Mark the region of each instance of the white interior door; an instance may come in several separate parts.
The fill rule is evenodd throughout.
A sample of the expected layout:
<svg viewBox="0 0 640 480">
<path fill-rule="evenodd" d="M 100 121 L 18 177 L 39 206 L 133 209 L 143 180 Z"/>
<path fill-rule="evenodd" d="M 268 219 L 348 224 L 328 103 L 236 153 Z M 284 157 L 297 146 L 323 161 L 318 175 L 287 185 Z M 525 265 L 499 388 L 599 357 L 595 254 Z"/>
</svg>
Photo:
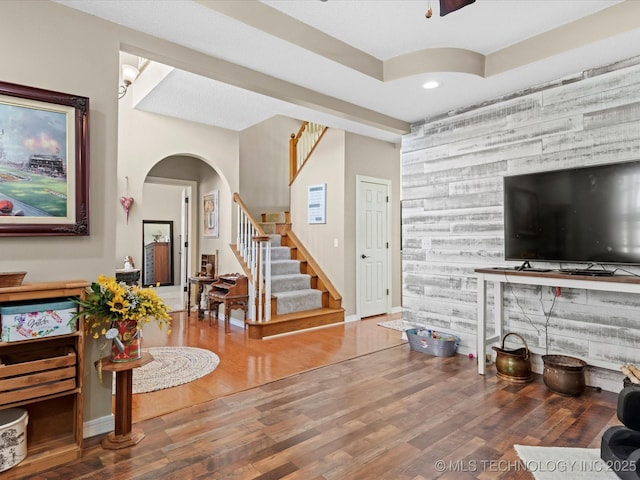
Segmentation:
<svg viewBox="0 0 640 480">
<path fill-rule="evenodd" d="M 389 210 L 390 182 L 386 180 L 357 176 L 357 238 L 356 265 L 358 292 L 358 313 L 361 318 L 389 312 L 390 276 L 390 247 L 389 243 L 390 235 Z"/>
</svg>

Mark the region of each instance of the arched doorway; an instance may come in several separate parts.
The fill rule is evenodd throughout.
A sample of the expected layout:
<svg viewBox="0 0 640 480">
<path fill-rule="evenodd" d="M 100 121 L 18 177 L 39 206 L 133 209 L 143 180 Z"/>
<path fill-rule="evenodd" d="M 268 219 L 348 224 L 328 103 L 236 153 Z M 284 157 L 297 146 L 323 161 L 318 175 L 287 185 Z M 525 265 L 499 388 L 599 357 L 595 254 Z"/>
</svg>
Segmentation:
<svg viewBox="0 0 640 480">
<path fill-rule="evenodd" d="M 174 288 L 161 288 L 157 293 L 167 295 L 173 310 L 183 309 L 186 304 L 187 279 L 200 271 L 199 259 L 202 255 L 220 252 L 221 256 L 232 255 L 227 246 L 231 237 L 231 216 L 227 214 L 230 207 L 231 193 L 224 178 L 213 167 L 203 160 L 194 156 L 184 155 L 174 155 L 162 159 L 149 170 L 143 186 L 143 203 L 142 214 L 144 220 L 162 220 L 173 221 L 175 234 L 174 263 Z M 216 234 L 212 235 L 205 224 L 205 205 L 201 199 L 209 197 L 211 192 L 215 192 L 218 199 L 218 208 L 225 211 L 219 216 Z M 176 296 L 180 299 L 177 303 Z"/>
</svg>

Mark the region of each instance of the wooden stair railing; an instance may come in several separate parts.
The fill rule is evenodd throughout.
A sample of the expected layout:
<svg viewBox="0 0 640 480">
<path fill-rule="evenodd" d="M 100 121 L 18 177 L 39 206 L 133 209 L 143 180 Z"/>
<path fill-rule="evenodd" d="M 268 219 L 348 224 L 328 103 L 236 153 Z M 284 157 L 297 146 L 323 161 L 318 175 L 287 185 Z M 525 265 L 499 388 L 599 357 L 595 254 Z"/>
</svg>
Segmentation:
<svg viewBox="0 0 640 480">
<path fill-rule="evenodd" d="M 233 201 L 237 205 L 238 213 L 236 253 L 243 263 L 242 265 L 248 278 L 250 307 L 247 317 L 254 321 L 265 322 L 271 320 L 271 255 L 270 240 L 241 199 L 238 193 L 233 193 Z"/>
<path fill-rule="evenodd" d="M 290 140 L 290 176 L 289 185 L 291 185 L 302 168 L 310 156 L 328 128 L 328 127 L 315 123 L 304 121 L 297 134 L 292 133 Z"/>
<path fill-rule="evenodd" d="M 301 272 L 311 276 L 311 288 L 322 291 L 322 307 L 317 309 L 275 316 L 276 308 L 275 301 L 271 294 L 271 238 L 252 215 L 237 193 L 233 193 L 233 200 L 238 210 L 237 241 L 236 245 L 230 245 L 241 265 L 248 279 L 249 299 L 249 309 L 246 323 L 249 327 L 249 338 L 259 339 L 266 336 L 335 323 L 344 321 L 344 311 L 340 294 L 295 234 L 286 225 L 280 233 L 286 246 L 291 247 L 291 258 L 301 262 Z"/>
</svg>

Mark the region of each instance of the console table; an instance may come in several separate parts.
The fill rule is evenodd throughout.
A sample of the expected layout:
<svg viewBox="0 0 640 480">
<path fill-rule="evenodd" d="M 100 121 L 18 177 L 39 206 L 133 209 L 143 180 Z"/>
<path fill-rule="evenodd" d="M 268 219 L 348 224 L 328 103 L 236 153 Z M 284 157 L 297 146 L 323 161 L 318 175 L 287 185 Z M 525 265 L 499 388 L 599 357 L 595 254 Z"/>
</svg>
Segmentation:
<svg viewBox="0 0 640 480">
<path fill-rule="evenodd" d="M 217 321 L 219 306 L 222 304 L 224 308 L 223 318 L 225 327 L 225 333 L 230 333 L 230 324 L 231 310 L 235 309 L 239 309 L 243 310 L 243 321 L 246 321 L 247 310 L 248 306 L 248 280 L 246 276 L 235 274 L 219 276 L 218 281 L 211 284 L 211 289 L 208 295 L 208 314 L 210 323 L 213 314 Z"/>
<path fill-rule="evenodd" d="M 503 336 L 503 288 L 505 283 L 534 285 L 554 287 L 609 291 L 627 293 L 640 294 L 640 277 L 631 275 L 592 276 L 588 275 L 575 275 L 554 271 L 543 272 L 521 271 L 510 268 L 475 269 L 478 279 L 477 296 L 477 334 L 478 374 L 485 374 L 487 345 L 500 341 Z M 495 331 L 488 335 L 486 317 L 486 291 L 488 282 L 492 282 L 496 285 L 494 306 L 495 322 Z"/>
<path fill-rule="evenodd" d="M 191 288 L 192 284 L 197 286 L 197 299 L 196 303 L 197 305 L 198 319 L 204 319 L 204 313 L 201 307 L 201 296 L 203 292 L 205 285 L 209 285 L 217 281 L 218 279 L 214 277 L 200 276 L 190 277 L 188 279 L 187 305 L 186 307 L 187 313 L 187 317 L 189 317 L 191 312 Z"/>
</svg>

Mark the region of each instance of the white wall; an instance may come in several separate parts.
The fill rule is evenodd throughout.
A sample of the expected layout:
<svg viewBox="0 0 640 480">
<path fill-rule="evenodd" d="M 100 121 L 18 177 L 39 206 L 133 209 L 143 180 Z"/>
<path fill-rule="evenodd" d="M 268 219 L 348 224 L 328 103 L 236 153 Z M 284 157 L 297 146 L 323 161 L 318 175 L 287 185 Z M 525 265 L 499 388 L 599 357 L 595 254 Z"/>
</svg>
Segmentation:
<svg viewBox="0 0 640 480">
<path fill-rule="evenodd" d="M 406 319 L 430 327 L 454 332 L 461 336 L 465 350 L 475 352 L 477 312 L 477 279 L 473 268 L 505 266 L 503 242 L 503 176 L 524 173 L 633 160 L 640 158 L 640 136 L 638 100 L 640 96 L 640 57 L 619 64 L 582 73 L 491 102 L 484 106 L 415 125 L 402 142 L 403 188 L 403 262 L 404 280 L 403 301 Z M 625 362 L 640 363 L 640 327 L 637 320 L 640 303 L 638 296 L 563 288 L 549 321 L 549 352 L 578 356 L 591 364 L 608 365 L 613 371 Z M 506 310 L 506 330 L 521 333 L 533 351 L 544 352 L 544 325 L 555 294 L 550 287 L 513 286 L 505 289 L 504 299 L 498 299 L 490 292 L 490 305 L 502 301 Z M 619 371 L 594 372 L 620 386 Z M 535 263 L 538 268 L 561 268 L 558 264 Z"/>
<path fill-rule="evenodd" d="M 346 133 L 346 157 L 344 181 L 345 185 L 345 206 L 349 206 L 345 211 L 345 285 L 352 285 L 355 290 L 356 281 L 356 264 L 358 260 L 356 240 L 356 176 L 360 175 L 391 181 L 390 203 L 391 207 L 391 236 L 390 240 L 391 260 L 391 283 L 390 287 L 391 295 L 391 305 L 393 312 L 401 309 L 401 293 L 402 279 L 401 275 L 400 214 L 400 149 L 399 145 L 381 141 L 354 134 Z M 352 303 L 355 310 L 355 292 L 347 301 L 350 308 Z"/>
<path fill-rule="evenodd" d="M 116 174 L 118 49 L 112 32 L 101 22 L 93 18 L 49 2 L 3 1 L 0 5 L 0 43 L 4 46 L 0 68 L 0 77 L 3 81 L 89 97 L 90 101 L 89 127 L 90 207 L 90 237 L 3 237 L 0 241 L 3 253 L 0 263 L 3 271 L 27 270 L 26 283 L 79 278 L 92 281 L 101 273 L 113 271 L 115 254 L 115 217 L 122 212 L 117 199 Z M 92 363 L 99 355 L 92 342 L 87 342 L 84 383 L 86 391 L 84 406 L 85 420 L 111 414 L 110 385 L 100 385 Z"/>
<path fill-rule="evenodd" d="M 291 213 L 292 229 L 343 297 L 343 305 L 347 301 L 345 285 L 345 261 L 344 257 L 345 247 L 345 197 L 344 173 L 345 169 L 345 132 L 337 129 L 328 129 L 311 156 L 298 175 L 291 189 Z M 308 186 L 326 183 L 326 224 L 308 224 L 307 212 Z M 338 247 L 333 245 L 337 239 Z"/>
<path fill-rule="evenodd" d="M 182 216 L 182 191 L 184 187 L 177 185 L 171 185 L 146 182 L 143 188 L 143 197 L 145 201 L 141 207 L 142 211 L 143 220 L 152 221 L 168 221 L 173 222 L 172 225 L 173 236 L 172 240 L 173 270 L 173 284 L 180 285 L 180 260 L 179 251 L 180 231 Z M 149 243 L 150 239 L 144 239 L 135 252 L 134 259 L 135 263 L 138 268 L 143 268 L 144 253 L 143 252 L 143 244 Z M 132 226 L 132 229 L 142 229 L 142 224 Z"/>
<path fill-rule="evenodd" d="M 121 266 L 124 255 L 139 251 L 142 240 L 141 222 L 144 216 L 144 181 L 155 164 L 168 157 L 194 157 L 219 174 L 219 182 L 203 180 L 207 189 L 219 187 L 221 212 L 220 253 L 227 250 L 226 244 L 234 243 L 235 228 L 230 197 L 234 191 L 245 192 L 260 207 L 288 205 L 288 192 L 282 187 L 288 183 L 288 137 L 299 128 L 299 122 L 283 118 L 276 119 L 247 133 L 246 138 L 230 131 L 130 109 L 130 103 L 135 96 L 136 83 L 122 100 L 117 100 L 120 48 L 147 51 L 151 57 L 173 59 L 183 67 L 197 72 L 201 66 L 202 54 L 115 25 L 49 1 L 0 1 L 0 42 L 5 46 L 0 67 L 0 80 L 89 97 L 90 101 L 89 137 L 90 191 L 90 237 L 4 237 L 0 240 L 4 253 L 0 262 L 3 271 L 28 270 L 26 282 L 79 278 L 90 281 Z M 99 384 L 93 365 L 99 355 L 93 342 L 87 342 L 85 369 L 85 421 L 99 419 L 111 415 L 111 387 L 106 377 L 103 385 Z M 125 195 L 135 198 L 127 223 L 118 198 Z M 239 271 L 234 259 L 220 266 L 220 271 Z M 263 127 L 269 141 L 254 144 L 254 138 Z M 342 296 L 353 296 L 350 287 L 346 286 Z M 340 237 L 339 228 L 326 238 Z M 240 168 L 240 145 L 245 153 Z M 340 211 L 329 218 L 338 218 Z"/>
<path fill-rule="evenodd" d="M 289 141 L 291 133 L 297 133 L 302 123 L 301 121 L 281 116 L 276 116 L 244 130 L 240 135 L 240 157 L 242 161 L 240 167 L 240 190 L 243 201 L 256 217 L 265 212 L 281 211 L 289 206 Z"/>
<path fill-rule="evenodd" d="M 213 253 L 217 248 L 221 255 L 220 268 L 238 270 L 237 262 L 227 245 L 235 241 L 231 198 L 233 192 L 239 190 L 239 136 L 236 132 L 132 109 L 128 102 L 128 93 L 121 102 L 118 150 L 118 182 L 122 190 L 128 177 L 130 194 L 140 208 L 131 208 L 129 224 L 141 224 L 145 200 L 142 189 L 147 175 L 203 182 L 204 186 L 198 190 L 218 189 L 220 201 L 220 237 L 216 240 L 203 238 L 201 225 L 198 220 L 198 237 L 192 245 L 192 251 L 195 255 L 194 262 L 197 269 L 200 253 Z M 133 251 L 141 242 L 141 230 L 128 229 L 123 219 L 120 215 L 117 219 L 118 249 L 115 261 L 118 265 L 125 251 Z M 200 212 L 201 195 L 205 191 L 195 191 L 193 196 L 197 206 L 196 212 Z"/>
<path fill-rule="evenodd" d="M 401 304 L 400 259 L 399 233 L 400 229 L 399 206 L 400 184 L 399 147 L 392 144 L 329 128 L 296 179 L 291 190 L 291 209 L 293 229 L 341 294 L 346 316 L 356 315 L 356 175 L 363 175 L 391 181 L 391 194 L 392 216 L 391 261 L 392 281 L 390 287 L 392 295 L 391 310 L 399 309 Z M 327 183 L 327 221 L 325 225 L 307 224 L 307 203 L 308 185 Z"/>
<path fill-rule="evenodd" d="M 139 251 L 142 232 L 143 181 L 154 164 L 168 156 L 189 154 L 199 158 L 217 171 L 224 172 L 220 196 L 228 198 L 239 186 L 239 158 L 238 135 L 229 131 L 132 110 L 126 107 L 133 96 L 128 94 L 119 103 L 117 97 L 120 47 L 121 35 L 127 35 L 129 44 L 141 39 L 151 49 L 156 42 L 149 37 L 137 36 L 96 18 L 48 1 L 3 1 L 0 5 L 0 42 L 7 47 L 0 63 L 0 78 L 4 81 L 89 97 L 90 101 L 89 129 L 90 201 L 90 237 L 38 237 L 2 238 L 3 254 L 1 264 L 4 271 L 28 270 L 25 282 L 32 282 L 78 278 L 90 281 L 121 266 L 123 255 Z M 94 341 L 86 343 L 84 420 L 96 419 L 111 415 L 111 388 L 108 381 L 100 386 L 92 363 L 99 357 Z M 127 176 L 130 194 L 136 201 L 130 212 L 128 227 L 118 198 L 127 193 Z M 232 222 L 229 216 L 222 240 L 228 243 L 232 236 Z M 118 121 L 122 127 L 118 138 Z"/>
<path fill-rule="evenodd" d="M 198 265 L 200 261 L 200 254 L 216 254 L 217 269 L 219 274 L 240 272 L 241 268 L 236 258 L 229 247 L 230 243 L 235 244 L 236 225 L 233 221 L 235 210 L 235 205 L 232 201 L 232 192 L 227 193 L 221 178 L 217 175 L 206 175 L 204 173 L 200 176 L 198 210 Z M 218 191 L 218 211 L 219 233 L 218 237 L 204 236 L 204 204 L 201 196 L 215 191 Z"/>
</svg>

